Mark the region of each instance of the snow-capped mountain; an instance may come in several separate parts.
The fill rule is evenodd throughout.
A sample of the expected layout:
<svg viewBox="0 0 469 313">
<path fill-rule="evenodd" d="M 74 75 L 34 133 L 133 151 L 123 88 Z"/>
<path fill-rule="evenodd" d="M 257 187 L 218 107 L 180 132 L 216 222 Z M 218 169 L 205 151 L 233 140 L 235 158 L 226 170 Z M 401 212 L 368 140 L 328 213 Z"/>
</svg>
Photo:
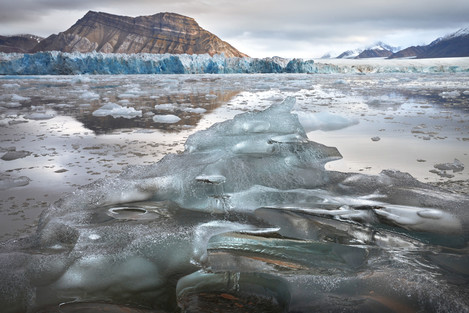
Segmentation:
<svg viewBox="0 0 469 313">
<path fill-rule="evenodd" d="M 425 51 L 417 56 L 419 58 L 429 58 L 452 57 L 462 57 L 469 56 L 469 27 L 465 27 L 453 33 L 447 35 L 434 41 L 427 46 L 426 47 Z"/>
<path fill-rule="evenodd" d="M 353 50 L 348 50 L 342 53 L 338 56 L 336 57 L 339 59 L 352 59 L 357 57 L 363 50 L 364 49 L 357 49 Z"/>
<path fill-rule="evenodd" d="M 363 49 L 348 50 L 339 55 L 337 58 L 347 58 L 349 59 L 356 58 L 358 59 L 361 58 L 387 57 L 400 50 L 400 47 L 394 47 L 379 41 L 373 45 Z"/>
<path fill-rule="evenodd" d="M 469 27 L 466 27 L 435 40 L 428 45 L 422 46 L 412 46 L 397 52 L 388 58 L 414 57 L 419 58 L 435 58 L 458 57 L 464 57 L 469 56 Z"/>
</svg>

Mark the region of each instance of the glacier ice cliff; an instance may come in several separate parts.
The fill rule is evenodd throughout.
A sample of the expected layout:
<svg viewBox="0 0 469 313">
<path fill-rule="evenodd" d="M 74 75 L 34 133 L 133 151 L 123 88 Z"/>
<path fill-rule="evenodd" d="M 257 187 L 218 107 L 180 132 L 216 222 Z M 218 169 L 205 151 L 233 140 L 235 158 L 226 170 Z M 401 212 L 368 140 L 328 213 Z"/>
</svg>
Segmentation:
<svg viewBox="0 0 469 313">
<path fill-rule="evenodd" d="M 52 205 L 42 213 L 36 235 L 0 243 L 0 304 L 5 312 L 72 312 L 85 303 L 95 303 L 96 309 L 103 303 L 155 309 L 161 312 L 174 312 L 178 307 L 185 312 L 209 312 L 227 308 L 276 312 L 371 312 L 396 311 L 400 308 L 416 311 L 467 311 L 469 307 L 469 291 L 466 287 L 469 280 L 467 245 L 469 229 L 469 198 L 421 183 L 406 173 L 388 170 L 374 176 L 324 170 L 325 163 L 342 158 L 338 150 L 309 140 L 296 114 L 291 113 L 296 99 L 289 98 L 262 111 L 241 114 L 189 136 L 182 153 L 168 155 L 155 164 L 129 167 L 116 177 L 102 179 L 78 189 Z"/>
<path fill-rule="evenodd" d="M 317 63 L 312 60 L 294 59 L 286 59 L 278 57 L 268 58 L 241 58 L 237 57 L 227 58 L 223 55 L 217 55 L 211 56 L 207 54 L 202 55 L 172 54 L 109 54 L 93 52 L 89 53 L 69 53 L 54 51 L 50 52 L 39 52 L 32 54 L 0 53 L 0 75 L 65 75 L 88 74 L 198 74 L 211 73 L 222 74 L 245 73 L 366 73 L 423 72 L 427 73 L 440 72 L 469 72 L 469 66 L 465 63 L 461 65 L 456 64 L 443 65 L 412 62 L 407 62 L 401 65 L 391 61 L 385 60 L 381 63 L 373 64 L 349 64 Z"/>
</svg>

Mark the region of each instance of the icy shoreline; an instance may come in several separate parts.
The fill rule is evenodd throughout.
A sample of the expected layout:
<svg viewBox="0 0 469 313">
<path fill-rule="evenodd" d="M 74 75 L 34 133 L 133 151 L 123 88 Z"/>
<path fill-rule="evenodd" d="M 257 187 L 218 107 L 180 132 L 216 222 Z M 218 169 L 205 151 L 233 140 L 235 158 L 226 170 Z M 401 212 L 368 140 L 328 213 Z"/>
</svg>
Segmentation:
<svg viewBox="0 0 469 313">
<path fill-rule="evenodd" d="M 78 53 L 53 52 L 39 52 L 34 54 L 0 53 L 0 75 L 66 75 L 89 74 L 210 74 L 275 73 L 296 73 L 319 74 L 344 73 L 438 73 L 469 72 L 469 58 L 425 59 L 370 59 L 360 60 L 322 59 L 318 61 L 299 59 L 287 59 L 278 57 L 268 58 L 227 58 L 222 55 L 201 55 L 141 54 L 130 54 Z"/>
</svg>

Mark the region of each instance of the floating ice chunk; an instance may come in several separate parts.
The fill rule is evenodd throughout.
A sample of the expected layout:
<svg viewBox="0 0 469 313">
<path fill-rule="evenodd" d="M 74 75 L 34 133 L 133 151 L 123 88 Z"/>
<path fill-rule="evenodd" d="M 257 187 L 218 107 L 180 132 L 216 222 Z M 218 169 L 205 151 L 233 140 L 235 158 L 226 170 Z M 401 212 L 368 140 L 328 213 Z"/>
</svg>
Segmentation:
<svg viewBox="0 0 469 313">
<path fill-rule="evenodd" d="M 80 98 L 85 99 L 99 99 L 100 96 L 96 93 L 89 91 L 85 91 L 84 93 L 80 95 Z"/>
<path fill-rule="evenodd" d="M 16 94 L 14 94 L 11 96 L 11 100 L 14 101 L 18 101 L 16 102 L 23 101 L 27 101 L 32 100 L 28 97 L 24 97 Z"/>
<path fill-rule="evenodd" d="M 183 110 L 186 112 L 198 114 L 202 114 L 206 112 L 207 110 L 203 108 L 187 108 Z"/>
<path fill-rule="evenodd" d="M 157 110 L 166 110 L 171 111 L 175 109 L 176 105 L 174 104 L 168 103 L 164 103 L 166 104 L 158 104 L 153 107 Z"/>
<path fill-rule="evenodd" d="M 23 106 L 18 102 L 10 102 L 3 105 L 6 107 L 9 108 L 17 108 Z"/>
<path fill-rule="evenodd" d="M 104 105 L 100 108 L 96 110 L 92 113 L 92 115 L 98 117 L 111 116 L 115 118 L 121 117 L 124 118 L 129 119 L 142 116 L 142 111 L 140 110 L 136 110 L 132 107 L 123 107 L 117 104 L 111 102 Z"/>
<path fill-rule="evenodd" d="M 16 187 L 25 186 L 29 184 L 30 180 L 28 177 L 24 176 L 16 177 L 4 176 L 0 176 L 0 190 L 4 190 Z"/>
<path fill-rule="evenodd" d="M 153 117 L 153 121 L 157 123 L 164 123 L 171 124 L 179 122 L 181 120 L 178 116 L 169 114 L 165 115 L 154 115 Z"/>
<path fill-rule="evenodd" d="M 6 83 L 1 86 L 4 88 L 19 88 L 20 86 L 19 84 L 15 83 Z"/>
<path fill-rule="evenodd" d="M 447 91 L 439 93 L 439 96 L 446 99 L 450 99 L 459 97 L 460 95 L 459 91 L 455 90 L 453 91 Z"/>
<path fill-rule="evenodd" d="M 55 114 L 51 113 L 41 112 L 34 112 L 24 116 L 24 118 L 32 120 L 44 120 L 51 119 L 55 117 Z"/>
<path fill-rule="evenodd" d="M 295 112 L 298 116 L 299 121 L 307 133 L 308 132 L 318 130 L 329 131 L 341 129 L 349 127 L 358 124 L 358 120 L 349 118 L 339 115 L 334 114 L 327 112 L 313 113 L 299 112 Z"/>
<path fill-rule="evenodd" d="M 0 158 L 5 161 L 10 161 L 29 156 L 31 153 L 32 152 L 22 150 L 18 151 L 15 150 L 17 149 L 12 149 L 8 151 Z"/>
<path fill-rule="evenodd" d="M 444 171 L 446 171 L 450 170 L 454 172 L 460 172 L 464 170 L 464 164 L 460 161 L 458 159 L 454 159 L 454 162 L 452 163 L 442 163 L 434 165 L 434 168 Z"/>
</svg>

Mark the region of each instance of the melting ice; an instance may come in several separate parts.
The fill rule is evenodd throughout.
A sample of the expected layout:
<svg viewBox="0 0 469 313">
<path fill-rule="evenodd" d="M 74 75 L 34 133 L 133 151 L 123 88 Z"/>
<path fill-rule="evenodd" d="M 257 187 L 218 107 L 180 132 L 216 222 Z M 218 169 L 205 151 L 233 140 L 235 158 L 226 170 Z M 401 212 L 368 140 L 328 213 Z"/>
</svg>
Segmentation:
<svg viewBox="0 0 469 313">
<path fill-rule="evenodd" d="M 315 311 L 347 312 L 450 311 L 461 312 L 469 310 L 469 280 L 467 242 L 469 231 L 469 197 L 450 193 L 418 181 L 408 174 L 389 170 L 373 175 L 352 174 L 324 170 L 325 163 L 342 158 L 338 150 L 309 140 L 297 114 L 291 113 L 296 99 L 288 97 L 284 102 L 275 104 L 263 111 L 244 113 L 192 135 L 186 140 L 184 153 L 167 155 L 156 164 L 130 167 L 116 177 L 99 180 L 68 195 L 42 213 L 36 235 L 2 243 L 0 258 L 0 304 L 8 312 L 39 312 L 78 308 L 84 303 L 124 305 L 170 312 L 179 308 L 186 312 L 223 310 L 234 311 L 310 312 Z M 4 178 L 4 184 L 15 184 Z"/>
</svg>

